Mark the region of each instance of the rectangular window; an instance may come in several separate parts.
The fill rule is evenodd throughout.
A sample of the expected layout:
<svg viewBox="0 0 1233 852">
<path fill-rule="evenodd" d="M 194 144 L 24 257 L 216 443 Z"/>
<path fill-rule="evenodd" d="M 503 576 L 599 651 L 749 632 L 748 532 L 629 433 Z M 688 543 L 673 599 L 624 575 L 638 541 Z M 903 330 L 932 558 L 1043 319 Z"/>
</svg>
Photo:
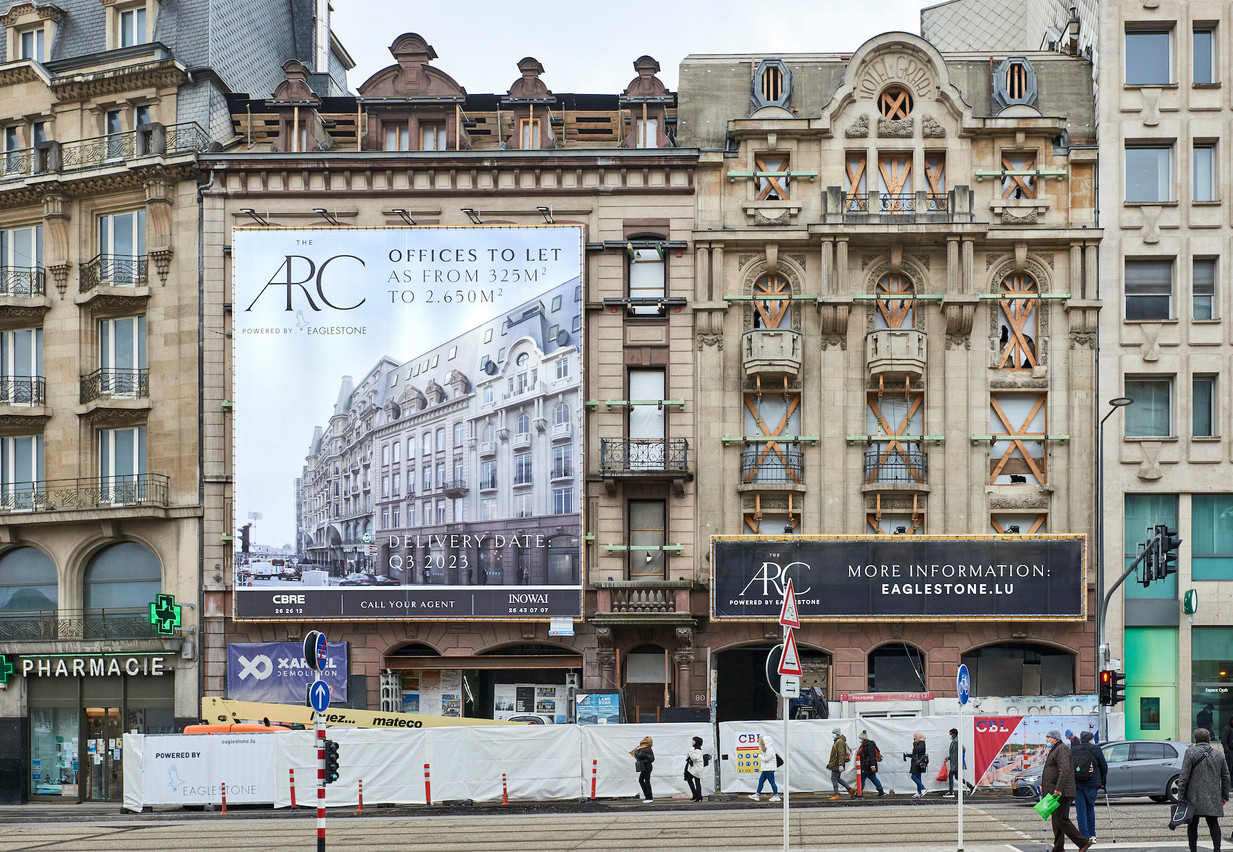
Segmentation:
<svg viewBox="0 0 1233 852">
<path fill-rule="evenodd" d="M 845 155 L 845 176 L 844 180 L 845 202 L 845 212 L 868 212 L 868 200 L 866 182 L 866 174 L 867 156 L 865 152 L 850 152 Z"/>
<path fill-rule="evenodd" d="M 878 186 L 880 194 L 880 203 L 879 210 L 870 212 L 897 214 L 909 213 L 913 211 L 914 205 L 912 166 L 913 161 L 911 153 L 894 152 L 878 154 Z"/>
<path fill-rule="evenodd" d="M 1001 156 L 1002 168 L 1006 174 L 1002 180 L 1000 197 L 1008 199 L 1036 199 L 1037 163 L 1036 152 L 1032 152 L 1003 152 Z"/>
<path fill-rule="evenodd" d="M 1192 262 L 1192 315 L 1194 320 L 1210 320 L 1214 318 L 1216 267 L 1216 258 L 1194 258 Z"/>
<path fill-rule="evenodd" d="M 453 432 L 453 446 L 457 448 L 463 446 L 465 434 L 465 427 L 462 422 L 454 423 Z"/>
<path fill-rule="evenodd" d="M 415 524 L 415 504 L 410 502 L 406 504 L 406 522 L 408 527 L 413 527 Z"/>
<path fill-rule="evenodd" d="M 382 477 L 381 494 L 382 498 L 388 498 L 390 495 L 390 476 L 387 474 Z"/>
<path fill-rule="evenodd" d="M 392 488 L 390 497 L 398 498 L 401 496 L 401 484 L 402 478 L 400 473 L 396 471 L 392 474 L 391 481 Z"/>
<path fill-rule="evenodd" d="M 1130 85 L 1165 85 L 1173 82 L 1172 67 L 1171 42 L 1172 34 L 1170 30 L 1134 30 L 1126 32 L 1125 43 L 1125 84 Z"/>
<path fill-rule="evenodd" d="M 132 286 L 146 281 L 144 269 L 146 248 L 145 241 L 145 209 L 126 213 L 100 216 L 98 222 L 98 250 L 99 256 L 98 283 L 105 286 Z"/>
<path fill-rule="evenodd" d="M 400 526 L 400 505 L 394 505 L 391 510 L 391 519 L 392 527 L 396 528 Z"/>
<path fill-rule="evenodd" d="M 1193 580 L 1233 580 L 1233 494 L 1225 493 L 1205 494 L 1196 493 L 1192 497 L 1191 562 Z"/>
<path fill-rule="evenodd" d="M 530 452 L 518 453 L 514 456 L 515 467 L 514 478 L 514 485 L 528 485 L 532 484 L 532 456 Z"/>
<path fill-rule="evenodd" d="M 446 125 L 442 123 L 420 124 L 420 151 L 447 151 Z"/>
<path fill-rule="evenodd" d="M 45 40 L 44 30 L 41 26 L 23 31 L 19 33 L 19 58 L 23 60 L 31 60 L 41 63 L 45 62 Z"/>
<path fill-rule="evenodd" d="M 11 405 L 34 405 L 44 403 L 42 361 L 43 329 L 38 327 L 24 329 L 0 330 L 0 403 Z"/>
<path fill-rule="evenodd" d="M 1196 202 L 1211 202 L 1217 200 L 1215 166 L 1216 162 L 1215 153 L 1215 143 L 1209 141 L 1195 142 L 1193 149 L 1193 177 L 1192 200 Z"/>
<path fill-rule="evenodd" d="M 552 475 L 553 479 L 572 477 L 572 462 L 573 454 L 572 443 L 566 443 L 553 446 Z"/>
<path fill-rule="evenodd" d="M 446 467 L 444 463 L 438 463 L 436 466 L 436 477 L 438 488 L 444 488 L 446 484 L 446 480 L 445 475 Z"/>
<path fill-rule="evenodd" d="M 384 150 L 389 151 L 405 151 L 409 150 L 409 134 L 408 127 L 404 125 L 384 125 L 385 141 Z"/>
<path fill-rule="evenodd" d="M 99 461 L 100 493 L 106 502 L 130 504 L 145 500 L 147 496 L 144 475 L 146 471 L 146 426 L 130 428 L 103 429 L 99 431 Z"/>
<path fill-rule="evenodd" d="M 1125 201 L 1139 203 L 1160 203 L 1172 201 L 1171 182 L 1172 145 L 1136 145 L 1125 148 L 1126 177 Z"/>
<path fill-rule="evenodd" d="M 1178 495 L 1167 493 L 1125 493 L 1124 498 L 1124 559 L 1123 563 L 1124 569 L 1139 555 L 1141 543 L 1147 541 L 1155 525 L 1163 524 L 1176 529 L 1178 517 Z M 1162 581 L 1157 581 L 1145 587 L 1129 578 L 1123 587 L 1126 598 L 1150 599 L 1177 599 L 1177 574 L 1172 574 Z M 1126 408 L 1127 415 L 1141 403 L 1137 398 L 1135 404 Z M 1171 630 L 1176 635 L 1176 627 Z M 1171 652 L 1176 656 L 1176 648 Z"/>
<path fill-rule="evenodd" d="M 538 150 L 541 146 L 540 119 L 519 119 L 519 138 L 520 142 L 519 147 L 523 150 Z"/>
<path fill-rule="evenodd" d="M 397 465 L 400 461 L 401 446 L 400 442 L 395 441 L 392 445 L 392 462 Z"/>
<path fill-rule="evenodd" d="M 381 529 L 390 529 L 390 514 L 389 509 L 383 509 L 381 515 Z"/>
<path fill-rule="evenodd" d="M 664 312 L 661 304 L 657 301 L 665 296 L 666 276 L 666 265 L 664 252 L 660 244 L 632 248 L 629 252 L 628 273 L 630 300 L 641 300 L 629 306 L 629 316 L 663 316 Z"/>
<path fill-rule="evenodd" d="M 444 427 L 439 427 L 436 432 L 436 450 L 439 452 L 444 452 L 446 448 L 446 433 Z"/>
<path fill-rule="evenodd" d="M 553 297 L 551 304 L 551 311 L 554 313 L 560 310 L 562 302 L 561 295 L 557 295 Z"/>
<path fill-rule="evenodd" d="M 1172 318 L 1173 260 L 1163 258 L 1129 259 L 1125 259 L 1125 319 L 1130 320 L 1159 320 Z"/>
<path fill-rule="evenodd" d="M 533 503 L 532 494 L 528 493 L 515 494 L 515 516 L 521 518 L 533 517 Z"/>
<path fill-rule="evenodd" d="M 631 500 L 628 505 L 629 521 L 629 579 L 663 579 L 665 570 L 665 555 L 662 549 L 666 542 L 666 502 L 661 500 Z"/>
<path fill-rule="evenodd" d="M 481 521 L 491 521 L 497 519 L 497 498 L 481 498 Z"/>
<path fill-rule="evenodd" d="M 763 153 L 755 155 L 755 200 L 790 200 L 790 155 L 786 153 Z"/>
<path fill-rule="evenodd" d="M 27 297 L 43 295 L 43 238 L 41 225 L 28 227 L 0 230 L 0 269 L 4 270 L 0 278 L 0 295 Z"/>
<path fill-rule="evenodd" d="M 569 359 L 562 357 L 557 360 L 555 366 L 555 379 L 562 379 L 568 377 L 569 373 Z"/>
<path fill-rule="evenodd" d="M 148 396 L 146 352 L 146 325 L 144 316 L 102 320 L 98 321 L 99 357 L 100 375 L 99 393 L 104 396 L 133 398 Z"/>
<path fill-rule="evenodd" d="M 651 118 L 643 119 L 639 118 L 636 122 L 636 147 L 642 149 L 652 149 L 658 147 L 658 118 Z"/>
<path fill-rule="evenodd" d="M 431 465 L 424 465 L 422 471 L 422 490 L 426 492 L 430 491 L 432 486 L 432 470 Z"/>
<path fill-rule="evenodd" d="M 1125 395 L 1134 400 L 1134 404 L 1127 407 L 1124 414 L 1125 422 L 1125 436 L 1129 438 L 1141 437 L 1148 438 L 1173 436 L 1171 408 L 1173 381 L 1171 376 L 1127 377 L 1125 381 Z"/>
<path fill-rule="evenodd" d="M 33 496 L 35 483 L 43 480 L 43 435 L 38 435 L 0 438 L 0 493 L 6 506 L 10 504 L 19 509 L 34 509 Z"/>
<path fill-rule="evenodd" d="M 446 505 L 444 500 L 438 500 L 436 503 L 436 524 L 444 524 L 446 521 Z"/>
<path fill-rule="evenodd" d="M 573 512 L 573 490 L 572 485 L 553 489 L 553 513 L 558 515 L 565 514 L 569 514 Z"/>
<path fill-rule="evenodd" d="M 1193 31 L 1193 39 L 1192 62 L 1193 66 L 1192 81 L 1194 85 L 1212 85 L 1215 81 L 1214 29 L 1210 26 L 1196 26 Z"/>
<path fill-rule="evenodd" d="M 147 43 L 146 24 L 146 9 L 142 7 L 123 11 L 120 14 L 120 47 L 127 47 Z"/>
<path fill-rule="evenodd" d="M 1215 375 L 1195 375 L 1192 380 L 1192 436 L 1197 437 L 1216 437 L 1215 427 L 1216 379 Z"/>
<path fill-rule="evenodd" d="M 944 152 L 927 152 L 925 156 L 925 171 L 928 184 L 927 208 L 928 212 L 945 212 L 947 208 L 946 161 L 946 156 Z"/>
</svg>

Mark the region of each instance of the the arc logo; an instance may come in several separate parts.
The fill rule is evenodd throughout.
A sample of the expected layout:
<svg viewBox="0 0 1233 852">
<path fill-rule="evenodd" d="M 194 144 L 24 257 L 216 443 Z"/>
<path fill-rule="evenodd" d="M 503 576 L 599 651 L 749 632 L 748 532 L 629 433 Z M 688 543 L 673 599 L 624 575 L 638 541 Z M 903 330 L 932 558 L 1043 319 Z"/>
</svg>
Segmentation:
<svg viewBox="0 0 1233 852">
<path fill-rule="evenodd" d="M 763 598 L 774 599 L 783 599 L 789 576 L 802 587 L 793 589 L 797 596 L 809 593 L 812 588 L 804 586 L 799 572 L 808 572 L 811 566 L 806 562 L 795 561 L 782 566 L 773 561 L 764 561 L 758 570 L 740 593 L 743 597 L 755 586 L 761 586 L 760 594 Z"/>
<path fill-rule="evenodd" d="M 311 258 L 301 255 L 284 255 L 284 261 L 245 310 L 250 312 L 258 301 L 262 299 L 269 290 L 282 291 L 285 300 L 284 313 L 303 309 L 296 304 L 306 302 L 310 311 L 319 312 L 327 308 L 340 311 L 354 310 L 364 304 L 365 298 L 352 305 L 335 304 L 331 299 L 331 295 L 340 281 L 352 280 L 357 271 L 350 264 L 336 263 L 345 260 L 354 261 L 365 267 L 363 259 L 353 255 L 335 255 L 318 264 Z"/>
<path fill-rule="evenodd" d="M 267 655 L 257 655 L 251 660 L 240 654 L 237 658 L 241 668 L 238 677 L 242 682 L 251 675 L 255 680 L 263 680 L 269 677 L 273 670 L 273 663 Z"/>
</svg>

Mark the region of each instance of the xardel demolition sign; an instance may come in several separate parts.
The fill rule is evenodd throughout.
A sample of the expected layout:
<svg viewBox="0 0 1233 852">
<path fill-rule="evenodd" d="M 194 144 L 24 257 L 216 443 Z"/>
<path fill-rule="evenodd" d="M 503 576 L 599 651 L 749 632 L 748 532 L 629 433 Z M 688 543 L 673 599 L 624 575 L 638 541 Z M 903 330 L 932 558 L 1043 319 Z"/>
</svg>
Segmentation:
<svg viewBox="0 0 1233 852">
<path fill-rule="evenodd" d="M 1084 538 L 1080 535 L 1000 536 L 870 536 L 713 536 L 711 545 L 712 585 L 712 619 L 759 620 L 776 619 L 789 578 L 794 586 L 801 621 L 834 621 L 891 618 L 899 620 L 952 620 L 959 617 L 986 620 L 1082 620 L 1086 617 L 1084 589 Z"/>
</svg>

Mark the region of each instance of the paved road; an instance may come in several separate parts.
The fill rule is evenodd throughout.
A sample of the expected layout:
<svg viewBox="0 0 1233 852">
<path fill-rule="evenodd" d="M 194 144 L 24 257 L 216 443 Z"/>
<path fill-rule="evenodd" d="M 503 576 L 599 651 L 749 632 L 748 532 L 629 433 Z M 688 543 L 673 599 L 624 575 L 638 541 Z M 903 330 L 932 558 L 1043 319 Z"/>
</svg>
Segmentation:
<svg viewBox="0 0 1233 852">
<path fill-rule="evenodd" d="M 401 810 L 371 809 L 361 816 L 349 811 L 333 812 L 327 823 L 327 849 L 336 852 L 438 852 L 443 849 L 482 852 L 529 852 L 638 850 L 774 852 L 781 849 L 782 811 L 773 806 L 752 804 L 689 806 L 686 801 L 660 804 L 616 803 L 599 812 L 516 813 L 487 808 L 443 813 L 438 809 Z M 0 820 L 8 823 L 0 836 L 0 852 L 144 852 L 236 850 L 316 850 L 315 815 L 309 810 L 271 816 L 269 811 L 233 811 L 227 815 L 170 813 L 74 818 L 70 807 L 44 813 L 47 821 L 4 818 L 21 812 L 5 808 Z M 854 804 L 792 809 L 790 848 L 796 852 L 808 850 L 910 850 L 914 852 L 942 852 L 956 849 L 957 839 L 954 804 Z M 1025 804 L 1001 801 L 964 807 L 964 851 L 973 852 L 1043 852 L 1047 844 L 1041 822 Z M 1101 810 L 1096 851 L 1155 852 L 1186 849 L 1185 836 L 1167 831 L 1165 806 L 1134 803 L 1115 803 L 1111 813 L 1118 843 L 1112 843 L 1108 810 Z"/>
</svg>

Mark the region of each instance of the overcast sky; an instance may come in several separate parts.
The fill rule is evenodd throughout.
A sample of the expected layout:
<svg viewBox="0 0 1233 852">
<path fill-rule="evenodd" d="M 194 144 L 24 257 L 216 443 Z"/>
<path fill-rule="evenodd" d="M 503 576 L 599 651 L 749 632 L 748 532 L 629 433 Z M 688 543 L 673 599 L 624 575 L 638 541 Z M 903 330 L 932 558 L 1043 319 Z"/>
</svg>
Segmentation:
<svg viewBox="0 0 1233 852">
<path fill-rule="evenodd" d="M 454 77 L 470 93 L 504 93 L 518 76 L 517 61 L 530 55 L 544 66 L 543 80 L 551 91 L 574 93 L 619 93 L 636 76 L 632 62 L 647 53 L 660 62 L 660 78 L 671 91 L 677 89 L 678 65 L 687 54 L 790 53 L 852 52 L 870 37 L 891 30 L 919 34 L 920 9 L 929 4 L 920 0 L 783 0 L 759 5 L 742 0 L 627 0 L 621 3 L 580 3 L 575 0 L 541 0 L 528 4 L 475 0 L 459 3 L 430 4 L 400 0 L 332 0 L 332 29 L 358 65 L 347 75 L 352 92 L 375 72 L 393 63 L 387 47 L 403 32 L 418 32 L 435 50 L 439 58 L 431 64 Z"/>
</svg>

